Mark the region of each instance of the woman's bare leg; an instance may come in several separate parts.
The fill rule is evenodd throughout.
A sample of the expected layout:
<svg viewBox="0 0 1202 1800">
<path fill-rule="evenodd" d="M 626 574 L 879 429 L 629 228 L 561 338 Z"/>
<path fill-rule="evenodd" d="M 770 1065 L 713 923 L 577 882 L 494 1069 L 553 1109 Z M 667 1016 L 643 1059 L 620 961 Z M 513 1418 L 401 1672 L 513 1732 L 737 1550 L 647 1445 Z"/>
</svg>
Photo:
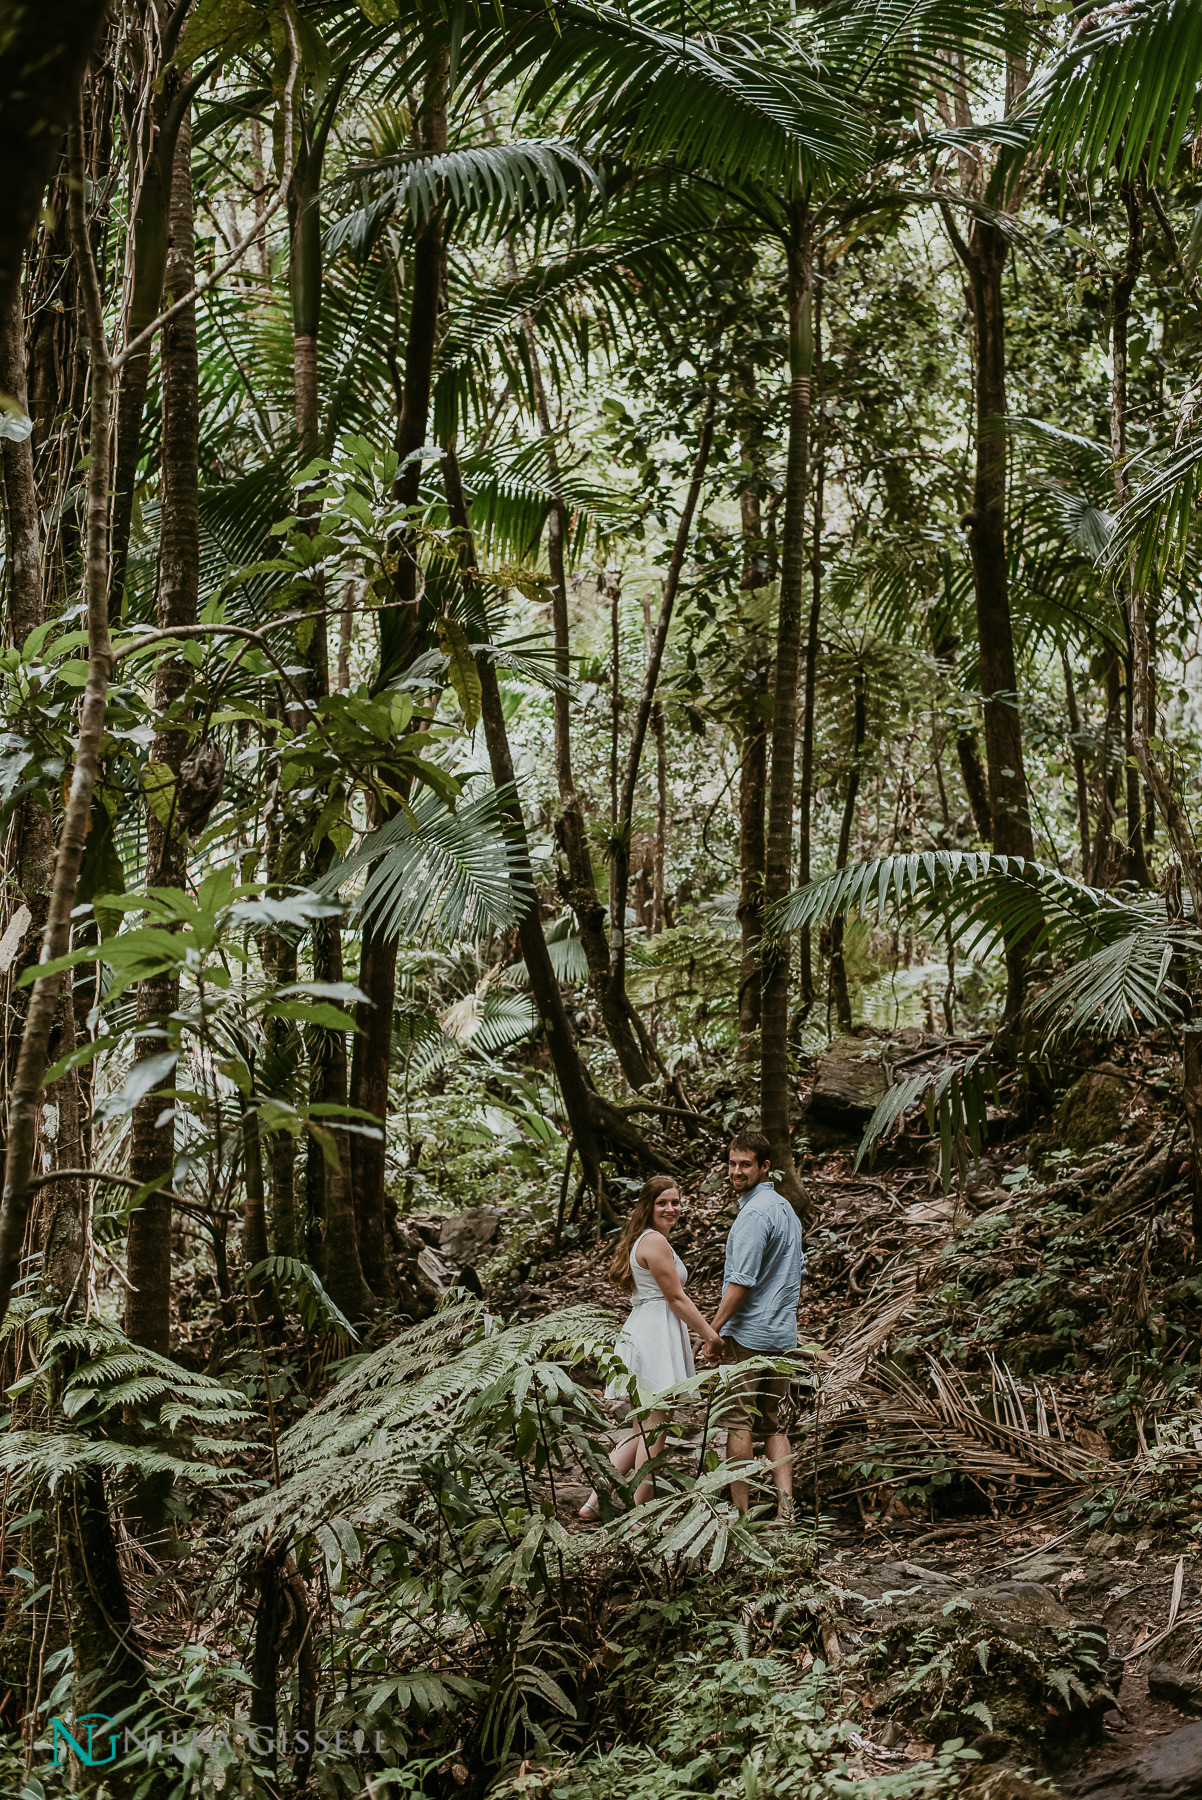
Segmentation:
<svg viewBox="0 0 1202 1800">
<path fill-rule="evenodd" d="M 635 1472 L 651 1458 L 659 1455 L 664 1445 L 666 1435 L 667 1413 L 652 1411 L 642 1423 L 637 1442 L 637 1451 L 633 1464 Z M 652 1478 L 640 1483 L 633 1496 L 636 1505 L 644 1504 L 654 1496 L 654 1483 Z M 648 1440 L 648 1433 L 657 1434 Z"/>
<path fill-rule="evenodd" d="M 625 1438 L 611 1451 L 609 1459 L 618 1474 L 625 1479 L 636 1465 L 636 1459 L 642 1440 L 638 1427 L 632 1427 Z M 591 1492 L 577 1516 L 590 1519 L 599 1517 L 600 1510 L 596 1489 Z"/>
</svg>

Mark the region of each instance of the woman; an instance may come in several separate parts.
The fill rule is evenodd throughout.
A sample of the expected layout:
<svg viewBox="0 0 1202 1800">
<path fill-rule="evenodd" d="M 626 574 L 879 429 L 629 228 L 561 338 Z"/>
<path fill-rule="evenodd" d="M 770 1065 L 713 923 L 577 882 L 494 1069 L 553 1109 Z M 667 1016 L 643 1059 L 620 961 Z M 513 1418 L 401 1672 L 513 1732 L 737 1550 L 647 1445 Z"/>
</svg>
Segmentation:
<svg viewBox="0 0 1202 1800">
<path fill-rule="evenodd" d="M 657 1394 L 694 1374 L 695 1367 L 688 1326 L 707 1344 L 721 1347 L 721 1340 L 683 1290 L 688 1272 L 668 1241 L 680 1219 L 681 1199 L 675 1179 L 659 1174 L 646 1181 L 611 1261 L 609 1276 L 619 1290 L 633 1295 L 630 1313 L 614 1348 L 645 1394 Z M 636 1420 L 628 1436 L 611 1452 L 610 1461 L 624 1478 L 662 1450 L 667 1412 L 656 1409 L 642 1423 Z M 599 1518 L 599 1503 L 594 1489 L 578 1515 L 585 1520 Z M 637 1505 L 652 1497 L 653 1482 L 642 1482 L 633 1496 Z M 615 1383 L 606 1390 L 609 1398 L 626 1389 Z M 647 1431 L 655 1437 L 649 1446 Z"/>
</svg>

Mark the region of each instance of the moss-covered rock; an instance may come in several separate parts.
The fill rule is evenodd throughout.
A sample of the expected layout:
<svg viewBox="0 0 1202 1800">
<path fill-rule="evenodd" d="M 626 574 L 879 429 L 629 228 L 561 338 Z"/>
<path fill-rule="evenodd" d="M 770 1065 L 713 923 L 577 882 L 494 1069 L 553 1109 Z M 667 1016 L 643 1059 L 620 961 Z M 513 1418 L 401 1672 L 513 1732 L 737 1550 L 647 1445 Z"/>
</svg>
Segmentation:
<svg viewBox="0 0 1202 1800">
<path fill-rule="evenodd" d="M 1080 1155 L 1102 1144 L 1119 1140 L 1131 1102 L 1131 1091 L 1127 1083 L 1117 1075 L 1102 1071 L 1087 1071 L 1063 1096 L 1045 1137 L 1048 1148 L 1066 1148 Z"/>
<path fill-rule="evenodd" d="M 1030 1764 L 1046 1770 L 1064 1766 L 1082 1746 L 1100 1736 L 1102 1715 L 1116 1703 L 1108 1683 L 1108 1649 L 1103 1626 L 1078 1622 L 1043 1585 L 1016 1580 L 990 1588 L 929 1587 L 873 1609 L 883 1628 L 870 1660 L 874 1673 L 874 1708 L 934 1742 L 961 1735 L 988 1760 Z"/>
</svg>

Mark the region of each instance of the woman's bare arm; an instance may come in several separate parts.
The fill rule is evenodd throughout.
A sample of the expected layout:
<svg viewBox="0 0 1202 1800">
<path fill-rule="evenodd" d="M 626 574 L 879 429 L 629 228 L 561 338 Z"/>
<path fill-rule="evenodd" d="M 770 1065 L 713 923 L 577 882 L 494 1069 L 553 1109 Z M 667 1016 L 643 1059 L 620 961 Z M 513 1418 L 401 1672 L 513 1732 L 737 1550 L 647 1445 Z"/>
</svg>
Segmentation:
<svg viewBox="0 0 1202 1800">
<path fill-rule="evenodd" d="M 644 1236 L 636 1252 L 636 1260 L 653 1274 L 671 1310 L 707 1344 L 719 1343 L 720 1338 L 685 1292 L 676 1270 L 674 1254 L 667 1239 L 659 1232 L 651 1231 Z"/>
</svg>

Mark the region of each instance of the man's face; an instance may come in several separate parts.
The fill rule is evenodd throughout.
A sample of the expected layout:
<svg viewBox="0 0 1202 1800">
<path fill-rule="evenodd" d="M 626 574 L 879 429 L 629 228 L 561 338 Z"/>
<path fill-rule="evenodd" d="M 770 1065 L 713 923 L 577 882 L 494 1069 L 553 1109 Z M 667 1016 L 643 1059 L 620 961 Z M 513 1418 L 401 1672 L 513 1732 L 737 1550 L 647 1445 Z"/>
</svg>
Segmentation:
<svg viewBox="0 0 1202 1800">
<path fill-rule="evenodd" d="M 736 1194 L 742 1194 L 750 1191 L 763 1180 L 769 1165 L 767 1161 L 762 1164 L 758 1162 L 754 1154 L 750 1151 L 732 1147 L 729 1152 L 728 1171 L 730 1182 Z"/>
</svg>

